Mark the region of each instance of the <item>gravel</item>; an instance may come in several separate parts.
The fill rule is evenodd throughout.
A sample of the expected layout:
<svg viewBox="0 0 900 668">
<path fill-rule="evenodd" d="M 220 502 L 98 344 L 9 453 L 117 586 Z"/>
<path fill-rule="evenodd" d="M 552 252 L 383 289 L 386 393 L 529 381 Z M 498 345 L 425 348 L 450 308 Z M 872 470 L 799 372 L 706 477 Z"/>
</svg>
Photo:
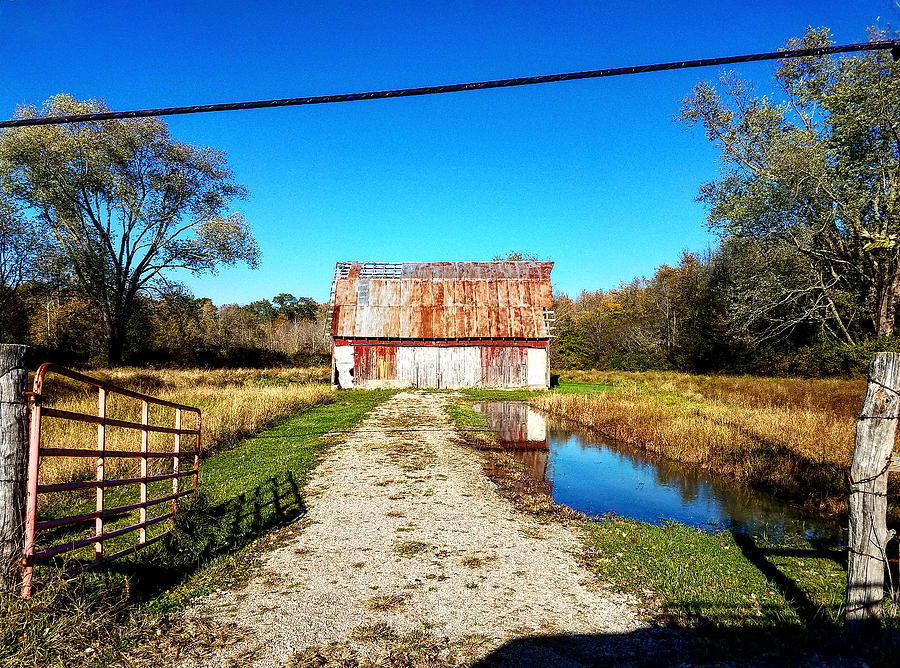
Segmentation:
<svg viewBox="0 0 900 668">
<path fill-rule="evenodd" d="M 601 585 L 576 557 L 583 548 L 576 529 L 557 523 L 542 523 L 511 506 L 484 474 L 479 453 L 462 445 L 444 409 L 452 398 L 444 393 L 401 392 L 377 408 L 327 456 L 304 491 L 309 511 L 301 520 L 305 528 L 289 543 L 268 553 L 263 570 L 241 590 L 219 592 L 199 599 L 187 615 L 236 624 L 250 631 L 251 640 L 203 658 L 201 666 L 227 665 L 239 656 L 241 665 L 283 666 L 294 653 L 337 642 L 358 659 L 378 662 L 360 627 L 386 629 L 398 634 L 419 633 L 438 640 L 455 653 L 451 661 L 472 662 L 507 642 L 529 637 L 586 634 L 608 636 L 648 630 L 635 602 Z"/>
</svg>

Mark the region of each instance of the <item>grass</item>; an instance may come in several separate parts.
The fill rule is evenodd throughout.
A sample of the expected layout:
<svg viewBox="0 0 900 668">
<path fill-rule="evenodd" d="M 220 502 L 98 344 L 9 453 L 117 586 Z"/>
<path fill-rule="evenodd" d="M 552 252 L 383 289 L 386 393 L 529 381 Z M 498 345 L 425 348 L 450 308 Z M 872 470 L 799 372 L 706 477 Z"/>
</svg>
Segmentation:
<svg viewBox="0 0 900 668">
<path fill-rule="evenodd" d="M 364 645 L 361 651 L 347 642 L 336 642 L 307 649 L 291 656 L 286 663 L 287 668 L 320 668 L 324 666 L 342 667 L 347 666 L 364 666 L 372 668 L 440 668 L 461 665 L 456 656 L 465 656 L 471 652 L 468 647 L 471 643 L 450 643 L 447 638 L 436 638 L 423 629 L 402 634 L 384 623 L 357 626 L 351 633 L 348 640 Z"/>
<path fill-rule="evenodd" d="M 615 519 L 610 521 L 586 523 L 590 560 L 601 580 L 615 581 L 629 593 L 645 599 L 649 590 L 657 597 L 659 615 L 680 625 L 723 627 L 747 626 L 773 628 L 788 626 L 797 627 L 836 626 L 841 624 L 846 574 L 843 565 L 846 556 L 843 550 L 816 550 L 800 539 L 794 544 L 772 544 L 736 533 L 707 531 L 675 523 L 658 526 L 627 520 Z"/>
<path fill-rule="evenodd" d="M 704 659 L 730 660 L 736 652 L 744 656 L 777 657 L 777 665 L 801 665 L 817 654 L 840 654 L 848 649 L 842 621 L 846 576 L 844 550 L 815 548 L 799 538 L 793 543 L 771 543 L 734 532 L 708 532 L 676 523 L 660 526 L 613 518 L 607 521 L 583 523 L 586 536 L 585 562 L 597 573 L 598 580 L 633 595 L 647 605 L 656 622 L 671 627 L 692 627 L 691 650 Z M 898 653 L 895 646 L 865 646 L 860 653 L 873 665 L 897 665 Z"/>
<path fill-rule="evenodd" d="M 429 544 L 421 541 L 394 541 L 394 551 L 399 555 L 405 557 L 411 557 L 421 553 L 429 549 Z"/>
<path fill-rule="evenodd" d="M 496 560 L 496 557 L 492 555 L 468 555 L 460 560 L 461 564 L 471 569 L 480 568 L 491 562 Z"/>
<path fill-rule="evenodd" d="M 571 372 L 559 390 L 532 399 L 531 405 L 545 412 L 555 414 L 670 459 L 697 465 L 823 514 L 838 515 L 846 510 L 846 475 L 852 455 L 855 420 L 861 405 L 865 382 L 829 379 L 813 380 L 690 375 L 672 372 L 625 373 L 621 372 Z"/>
<path fill-rule="evenodd" d="M 544 390 L 484 389 L 473 388 L 458 390 L 463 396 L 472 401 L 489 400 L 517 400 L 526 401 L 539 396 L 545 392 Z"/>
<path fill-rule="evenodd" d="M 394 611 L 403 607 L 406 602 L 406 597 L 399 595 L 379 595 L 370 598 L 363 602 L 363 606 L 366 610 L 383 612 L 388 611 Z"/>
<path fill-rule="evenodd" d="M 555 393 L 572 394 L 598 394 L 612 391 L 616 388 L 611 384 L 595 383 L 575 382 L 561 381 L 559 385 L 553 390 Z"/>
<path fill-rule="evenodd" d="M 4 665 L 65 665 L 103 666 L 123 659 L 128 665 L 159 665 L 174 661 L 165 642 L 168 633 L 180 634 L 181 617 L 171 615 L 183 609 L 191 598 L 224 587 L 240 585 L 258 570 L 261 555 L 300 529 L 304 512 L 303 487 L 307 476 L 329 446 L 325 434 L 351 428 L 372 408 L 392 394 L 385 391 L 350 391 L 339 393 L 331 404 L 312 406 L 267 430 L 201 462 L 201 492 L 181 506 L 173 534 L 147 549 L 65 583 L 54 577 L 49 568 L 37 572 L 46 585 L 27 603 L 14 598 L 4 601 L 5 615 L 0 634 L 0 662 Z M 215 642 L 227 642 L 228 628 L 218 628 Z"/>
</svg>

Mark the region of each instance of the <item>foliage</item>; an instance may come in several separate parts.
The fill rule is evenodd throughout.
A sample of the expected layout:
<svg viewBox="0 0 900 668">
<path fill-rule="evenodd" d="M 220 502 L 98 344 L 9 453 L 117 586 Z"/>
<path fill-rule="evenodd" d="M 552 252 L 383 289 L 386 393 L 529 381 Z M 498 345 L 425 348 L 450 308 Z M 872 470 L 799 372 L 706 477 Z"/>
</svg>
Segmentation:
<svg viewBox="0 0 900 668">
<path fill-rule="evenodd" d="M 279 314 L 267 299 L 244 306 L 229 304 L 217 306 L 208 299 L 198 299 L 176 286 L 155 296 L 138 294 L 128 332 L 128 343 L 123 350 L 123 361 L 132 364 L 186 367 L 247 367 L 308 366 L 328 363 L 328 343 L 323 334 L 324 306 L 308 298 L 295 299 L 305 306 L 305 316 L 289 318 Z M 38 359 L 77 366 L 105 366 L 106 350 L 103 326 L 95 305 L 82 290 L 62 273 L 52 275 L 46 271 L 41 280 L 30 280 L 18 286 L 12 302 L 3 311 L 0 320 L 0 337 L 32 346 Z M 261 309 L 260 304 L 266 304 L 271 308 Z"/>
<path fill-rule="evenodd" d="M 218 266 L 243 261 L 255 267 L 260 254 L 248 225 L 239 213 L 228 211 L 231 201 L 246 196 L 246 189 L 235 183 L 223 152 L 207 147 L 196 147 L 172 139 L 163 120 L 148 118 L 12 128 L 0 135 L 0 172 L 4 187 L 48 228 L 84 294 L 91 300 L 104 323 L 109 359 L 112 364 L 120 363 L 138 295 L 166 283 L 167 272 L 177 268 L 200 273 L 214 271 Z M 17 117 L 55 116 L 110 111 L 102 101 L 79 101 L 65 94 L 49 99 L 41 110 L 28 106 L 18 108 Z"/>
<path fill-rule="evenodd" d="M 23 216 L 13 200 L 0 190 L 0 341 L 5 336 L 14 341 L 24 335 L 24 323 L 17 315 L 24 309 L 21 286 L 38 274 L 40 261 L 44 248 L 39 231 L 34 223 Z"/>
<path fill-rule="evenodd" d="M 562 294 L 555 296 L 557 333 L 549 351 L 553 368 L 606 368 L 637 371 L 650 369 L 695 368 L 719 363 L 719 359 L 710 359 L 731 333 L 724 331 L 722 324 L 726 317 L 718 305 L 723 299 L 716 287 L 716 256 L 705 257 L 685 252 L 677 266 L 660 266 L 651 279 L 636 279 L 613 290 L 592 292 L 583 291 L 575 301 Z"/>
<path fill-rule="evenodd" d="M 716 251 L 703 256 L 685 253 L 677 266 L 661 265 L 650 279 L 638 279 L 608 291 L 584 292 L 574 301 L 563 294 L 556 294 L 557 334 L 550 347 L 551 367 L 561 371 L 592 368 L 627 371 L 674 370 L 816 377 L 837 375 L 851 377 L 865 375 L 873 352 L 900 350 L 896 337 L 869 337 L 851 345 L 819 328 L 811 315 L 805 317 L 790 300 L 775 303 L 768 299 L 774 291 L 797 280 L 795 266 L 785 248 L 773 250 L 756 241 L 730 239 Z M 845 314 L 855 307 L 851 304 L 843 308 Z"/>
<path fill-rule="evenodd" d="M 886 53 L 872 52 L 852 57 L 817 56 L 782 60 L 775 74 L 776 96 L 757 95 L 752 85 L 728 71 L 720 75 L 719 88 L 702 81 L 683 102 L 681 120 L 689 126 L 700 125 L 722 154 L 722 177 L 701 187 L 698 199 L 708 207 L 710 225 L 724 236 L 756 240 L 771 248 L 780 261 L 794 264 L 788 283 L 770 286 L 756 317 L 766 316 L 766 310 L 791 305 L 790 317 L 776 319 L 774 327 L 783 329 L 814 322 L 825 334 L 852 345 L 872 334 L 889 337 L 893 332 L 900 289 L 900 248 L 894 243 L 900 227 L 900 91 L 900 66 Z M 810 29 L 803 38 L 788 41 L 787 49 L 832 45 L 828 29 Z"/>
<path fill-rule="evenodd" d="M 504 255 L 496 255 L 492 257 L 492 261 L 538 261 L 537 255 L 526 252 L 511 250 Z"/>
<path fill-rule="evenodd" d="M 551 360 L 558 368 L 657 369 L 821 375 L 864 373 L 870 353 L 892 347 L 900 292 L 900 197 L 900 67 L 884 52 L 843 57 L 819 56 L 779 61 L 774 90 L 762 95 L 732 72 L 723 72 L 717 85 L 701 81 L 683 102 L 680 122 L 703 129 L 722 154 L 721 178 L 701 186 L 698 199 L 707 206 L 709 225 L 720 233 L 721 246 L 705 254 L 684 253 L 676 266 L 661 265 L 649 279 L 639 278 L 608 291 L 584 292 L 575 300 L 557 295 L 557 338 L 551 347 Z M 787 48 L 830 45 L 828 29 L 810 29 L 803 38 L 788 41 Z"/>
</svg>

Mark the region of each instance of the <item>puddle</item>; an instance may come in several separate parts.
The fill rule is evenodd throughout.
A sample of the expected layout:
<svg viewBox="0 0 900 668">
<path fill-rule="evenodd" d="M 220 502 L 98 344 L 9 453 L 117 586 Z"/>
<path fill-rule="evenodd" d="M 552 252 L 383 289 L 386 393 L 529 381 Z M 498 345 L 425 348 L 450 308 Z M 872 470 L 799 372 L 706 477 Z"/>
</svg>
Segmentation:
<svg viewBox="0 0 900 668">
<path fill-rule="evenodd" d="M 713 477 L 692 467 L 652 457 L 636 448 L 607 439 L 596 433 L 575 430 L 563 421 L 547 417 L 529 408 L 526 402 L 492 401 L 475 405 L 497 433 L 501 446 L 525 464 L 534 478 L 543 482 L 554 500 L 592 516 L 610 513 L 656 524 L 673 521 L 708 529 L 727 529 L 778 542 L 795 536 L 826 545 L 843 544 L 841 525 L 802 512 L 774 498 Z"/>
</svg>

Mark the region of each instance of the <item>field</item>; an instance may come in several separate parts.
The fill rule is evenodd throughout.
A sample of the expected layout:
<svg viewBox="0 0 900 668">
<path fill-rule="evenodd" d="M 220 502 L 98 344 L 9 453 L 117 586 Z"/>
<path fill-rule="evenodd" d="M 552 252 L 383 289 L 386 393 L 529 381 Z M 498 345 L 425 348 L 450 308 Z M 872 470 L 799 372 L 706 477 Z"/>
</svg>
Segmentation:
<svg viewBox="0 0 900 668">
<path fill-rule="evenodd" d="M 119 660 L 137 666 L 164 664 L 188 646 L 221 646 L 233 641 L 238 630 L 184 619 L 177 614 L 194 596 L 247 581 L 258 568 L 260 554 L 303 526 L 291 521 L 304 513 L 304 482 L 336 434 L 351 427 L 392 392 L 352 391 L 333 393 L 327 384 L 327 369 L 206 371 L 152 371 L 133 369 L 95 372 L 115 384 L 203 409 L 204 431 L 200 495 L 187 498 L 172 537 L 99 572 L 91 572 L 69 583 L 52 580 L 31 602 L 8 601 L 0 642 L 0 665 L 66 665 L 62 657 L 76 657 L 79 665 L 105 665 Z M 674 373 L 575 372 L 564 377 L 560 388 L 552 392 L 467 391 L 448 409 L 463 437 L 483 448 L 492 446 L 493 435 L 470 402 L 493 398 L 523 400 L 666 457 L 695 464 L 833 515 L 846 503 L 845 473 L 852 450 L 853 429 L 865 386 L 861 381 L 696 376 Z M 703 532 L 676 524 L 659 527 L 625 520 L 589 522 L 519 479 L 516 461 L 492 449 L 485 453 L 485 470 L 523 512 L 538 516 L 542 522 L 560 521 L 584 528 L 585 560 L 603 583 L 643 599 L 659 622 L 701 627 L 703 652 L 729 654 L 741 644 L 792 643 L 797 631 L 807 634 L 801 645 L 809 649 L 840 628 L 844 576 L 842 550 L 818 552 L 806 545 L 766 546 L 736 534 Z M 96 394 L 61 380 L 47 387 L 49 405 L 87 413 L 96 412 Z M 58 460 L 42 472 L 42 483 L 92 477 L 89 459 Z M 45 444 L 93 446 L 96 429 L 56 425 L 47 430 Z M 110 448 L 137 449 L 135 437 L 110 430 Z M 111 403 L 116 418 L 137 419 L 136 404 Z M 128 474 L 126 467 L 107 476 Z"/>
<path fill-rule="evenodd" d="M 334 400 L 334 393 L 327 384 L 328 368 L 313 368 L 253 370 L 151 370 L 128 368 L 90 372 L 94 377 L 124 388 L 201 409 L 203 423 L 201 451 L 206 457 L 272 425 L 287 416 L 314 405 L 328 403 Z M 98 395 L 96 388 L 56 375 L 49 375 L 44 389 L 45 405 L 91 415 L 97 415 Z M 42 426 L 42 447 L 96 447 L 96 427 L 90 424 L 46 418 Z M 90 458 L 47 458 L 41 469 L 40 483 L 48 484 L 93 478 L 94 462 Z M 106 412 L 109 418 L 140 422 L 140 401 L 111 393 Z M 107 431 L 107 450 L 139 450 L 140 444 L 138 432 L 110 427 Z M 123 477 L 135 471 L 136 460 L 108 458 L 106 465 L 106 477 Z M 174 410 L 151 407 L 150 422 L 167 426 L 174 425 Z M 172 450 L 171 435 L 151 434 L 149 450 Z M 192 420 L 193 416 L 185 413 L 185 420 Z"/>
<path fill-rule="evenodd" d="M 814 380 L 693 375 L 671 372 L 626 373 L 622 372 L 575 372 L 564 376 L 560 389 L 531 400 L 534 407 L 671 459 L 697 465 L 823 514 L 839 515 L 846 507 L 846 475 L 852 456 L 855 419 L 860 409 L 865 388 L 864 381 L 830 379 Z"/>
</svg>

